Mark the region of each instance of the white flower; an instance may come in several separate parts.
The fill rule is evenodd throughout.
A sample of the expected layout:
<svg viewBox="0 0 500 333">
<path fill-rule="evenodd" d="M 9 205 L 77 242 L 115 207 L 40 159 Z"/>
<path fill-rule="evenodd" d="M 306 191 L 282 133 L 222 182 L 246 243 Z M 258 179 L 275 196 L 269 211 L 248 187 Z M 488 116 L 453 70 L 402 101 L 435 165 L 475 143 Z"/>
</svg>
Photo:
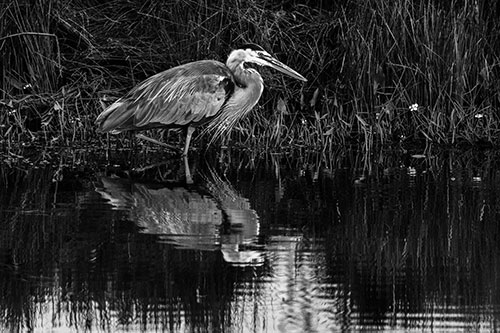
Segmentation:
<svg viewBox="0 0 500 333">
<path fill-rule="evenodd" d="M 415 177 L 417 175 L 417 171 L 416 168 L 412 167 L 408 167 L 407 171 L 409 176 L 411 177 Z"/>
<path fill-rule="evenodd" d="M 410 104 L 409 109 L 411 111 L 418 111 L 419 105 L 416 103 L 411 105 Z"/>
</svg>

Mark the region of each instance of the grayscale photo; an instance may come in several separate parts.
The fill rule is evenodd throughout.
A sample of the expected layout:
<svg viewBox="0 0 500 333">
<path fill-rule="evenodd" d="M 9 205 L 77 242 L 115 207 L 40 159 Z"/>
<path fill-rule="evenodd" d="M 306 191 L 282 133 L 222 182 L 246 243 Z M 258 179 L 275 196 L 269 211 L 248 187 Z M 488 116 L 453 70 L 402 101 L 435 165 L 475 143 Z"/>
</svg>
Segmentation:
<svg viewBox="0 0 500 333">
<path fill-rule="evenodd" d="M 496 332 L 500 326 L 500 2 L 484 0 L 233 0 L 0 0 L 0 332 L 217 332 L 240 333 L 405 332 Z"/>
</svg>

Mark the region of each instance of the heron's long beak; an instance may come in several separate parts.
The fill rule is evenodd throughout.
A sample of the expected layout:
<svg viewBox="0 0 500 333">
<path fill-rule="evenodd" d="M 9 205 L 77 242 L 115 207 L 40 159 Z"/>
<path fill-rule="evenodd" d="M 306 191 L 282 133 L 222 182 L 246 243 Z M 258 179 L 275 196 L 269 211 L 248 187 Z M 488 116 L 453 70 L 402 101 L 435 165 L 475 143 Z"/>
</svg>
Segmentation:
<svg viewBox="0 0 500 333">
<path fill-rule="evenodd" d="M 302 81 L 306 82 L 308 80 L 297 72 L 281 62 L 274 58 L 266 52 L 256 52 L 255 60 L 254 61 L 258 64 L 271 67 L 289 76 Z"/>
</svg>

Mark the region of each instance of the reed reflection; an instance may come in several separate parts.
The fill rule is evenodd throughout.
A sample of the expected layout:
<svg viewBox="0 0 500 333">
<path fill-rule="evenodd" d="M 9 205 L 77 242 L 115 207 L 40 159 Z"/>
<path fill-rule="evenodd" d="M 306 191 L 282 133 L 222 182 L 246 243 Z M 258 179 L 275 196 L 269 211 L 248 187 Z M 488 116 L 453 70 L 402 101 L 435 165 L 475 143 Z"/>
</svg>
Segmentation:
<svg viewBox="0 0 500 333">
<path fill-rule="evenodd" d="M 0 296 L 0 331 L 10 331 L 46 329 L 108 331 L 124 330 L 139 331 L 157 330 L 176 331 L 197 330 L 202 327 L 207 331 L 219 331 L 230 325 L 232 314 L 230 301 L 238 284 L 262 274 L 264 257 L 258 245 L 259 219 L 245 198 L 238 196 L 230 184 L 211 172 L 195 186 L 186 187 L 162 184 L 146 184 L 120 179 L 103 179 L 100 190 L 108 199 L 104 200 L 95 190 L 90 181 L 69 170 L 63 170 L 59 181 L 54 181 L 55 170 L 46 168 L 28 171 L 2 169 L 0 204 Z"/>
</svg>

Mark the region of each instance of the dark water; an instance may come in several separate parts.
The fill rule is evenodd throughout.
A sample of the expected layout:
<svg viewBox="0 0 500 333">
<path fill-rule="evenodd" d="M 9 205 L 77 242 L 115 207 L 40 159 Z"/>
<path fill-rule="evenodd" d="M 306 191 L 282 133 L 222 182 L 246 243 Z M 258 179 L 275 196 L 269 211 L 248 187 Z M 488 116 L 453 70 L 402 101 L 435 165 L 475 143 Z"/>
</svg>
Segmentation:
<svg viewBox="0 0 500 333">
<path fill-rule="evenodd" d="M 397 152 L 381 152 L 369 155 L 340 151 L 327 159 L 313 155 L 296 159 L 276 155 L 264 157 L 225 156 L 216 162 L 205 162 L 203 157 L 192 164 L 194 183 L 187 186 L 182 180 L 183 164 L 177 161 L 130 176 L 112 166 L 106 168 L 84 153 L 70 152 L 54 164 L 34 168 L 28 163 L 3 163 L 0 172 L 0 321 L 2 330 L 82 331 L 309 332 L 329 332 L 342 330 L 493 331 L 498 327 L 500 312 L 500 174 L 498 152 L 428 152 L 423 156 Z"/>
</svg>

